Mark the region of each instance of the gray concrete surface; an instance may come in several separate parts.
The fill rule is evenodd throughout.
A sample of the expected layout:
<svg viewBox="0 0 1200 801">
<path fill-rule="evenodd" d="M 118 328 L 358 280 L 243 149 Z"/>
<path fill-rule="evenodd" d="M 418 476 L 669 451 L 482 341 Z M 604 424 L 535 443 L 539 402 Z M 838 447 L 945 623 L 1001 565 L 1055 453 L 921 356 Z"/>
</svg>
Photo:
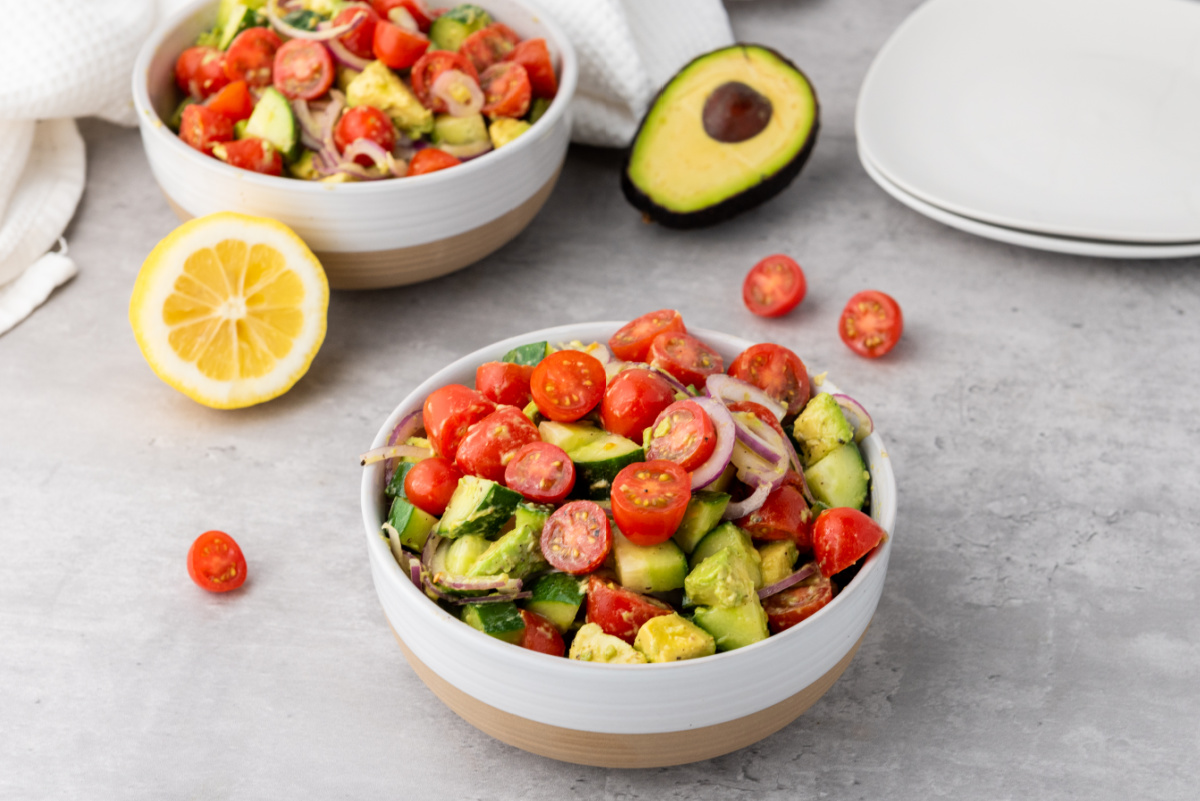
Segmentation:
<svg viewBox="0 0 1200 801">
<path fill-rule="evenodd" d="M 240 413 L 204 409 L 159 383 L 140 357 L 125 316 L 131 286 L 144 254 L 177 223 L 152 181 L 135 132 L 87 121 L 89 187 L 67 237 L 83 272 L 45 308 L 0 341 L 0 798 L 384 798 L 663 799 L 1194 798 L 1200 777 L 1200 531 L 1198 507 L 1200 261 L 1104 261 L 1021 250 L 940 227 L 891 201 L 858 167 L 852 125 L 855 93 L 872 55 L 916 2 L 763 1 L 730 6 L 739 37 L 779 47 L 809 72 L 821 94 L 825 123 L 812 162 L 790 190 L 762 209 L 709 231 L 674 233 L 643 224 L 617 191 L 617 154 L 573 148 L 553 200 L 526 233 L 480 265 L 418 287 L 332 297 L 328 339 L 308 375 L 284 398 Z M 689 323 L 787 344 L 866 403 L 888 443 L 901 488 L 896 548 L 878 614 L 853 665 L 817 706 L 777 735 L 733 755 L 686 767 L 629 772 L 574 767 L 527 755 L 479 733 L 447 711 L 404 664 L 373 593 L 360 529 L 357 456 L 396 402 L 433 369 L 490 341 L 554 323 L 629 317 L 664 305 L 680 308 Z M 839 342 L 834 324 L 844 300 L 861 288 L 881 288 L 901 301 L 908 324 L 903 342 L 888 359 L 861 361 Z M 761 255 L 790 252 L 806 267 L 811 293 L 799 310 L 778 322 L 753 318 L 739 302 L 741 276 Z M 183 565 L 190 540 L 208 527 L 230 530 L 248 553 L 253 577 L 241 593 L 211 597 L 190 584 Z"/>
</svg>

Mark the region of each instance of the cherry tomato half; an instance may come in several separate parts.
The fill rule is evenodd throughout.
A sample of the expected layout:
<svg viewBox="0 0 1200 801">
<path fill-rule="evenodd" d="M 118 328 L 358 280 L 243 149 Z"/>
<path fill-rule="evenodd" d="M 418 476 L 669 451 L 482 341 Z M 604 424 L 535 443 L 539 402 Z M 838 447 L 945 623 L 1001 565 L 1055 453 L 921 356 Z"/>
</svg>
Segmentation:
<svg viewBox="0 0 1200 801">
<path fill-rule="evenodd" d="M 436 113 L 444 113 L 448 110 L 445 101 L 432 95 L 432 87 L 438 76 L 448 70 L 459 70 L 478 82 L 479 75 L 470 61 L 464 56 L 456 52 L 441 50 L 425 52 L 412 66 L 411 79 L 413 92 L 425 107 Z"/>
<path fill-rule="evenodd" d="M 228 117 L 206 106 L 194 103 L 185 108 L 182 115 L 179 136 L 183 142 L 201 152 L 211 155 L 214 145 L 233 141 L 233 122 Z"/>
<path fill-rule="evenodd" d="M 832 576 L 851 566 L 878 545 L 886 537 L 886 532 L 869 516 L 858 510 L 846 507 L 839 507 L 822 511 L 813 526 L 813 549 L 817 564 L 823 576 Z"/>
<path fill-rule="evenodd" d="M 185 49 L 177 60 L 175 70 L 176 83 L 182 91 L 199 100 L 209 97 L 229 83 L 229 79 L 225 73 L 225 54 L 215 48 L 198 46 Z"/>
<path fill-rule="evenodd" d="M 272 69 L 276 53 L 282 44 L 280 37 L 271 30 L 263 27 L 252 27 L 237 35 L 226 52 L 224 65 L 225 73 L 229 80 L 244 80 L 252 87 L 264 87 L 272 84 Z"/>
<path fill-rule="evenodd" d="M 636 442 L 642 442 L 645 429 L 653 425 L 663 411 L 675 401 L 675 391 L 669 382 L 655 371 L 644 369 L 628 369 L 616 375 L 607 385 L 601 403 L 600 413 L 603 426 L 607 431 L 626 437 Z"/>
<path fill-rule="evenodd" d="M 647 460 L 665 460 L 676 463 L 686 471 L 691 472 L 703 465 L 713 453 L 716 443 L 716 432 L 710 417 L 699 404 L 690 400 L 675 401 L 665 409 L 656 420 L 651 430 L 651 436 L 646 452 Z"/>
<path fill-rule="evenodd" d="M 761 404 L 751 401 L 739 401 L 727 404 L 729 412 L 748 412 L 772 428 L 782 437 L 787 437 L 779 420 L 771 410 Z"/>
<path fill-rule="evenodd" d="M 521 65 L 511 62 L 501 62 L 487 68 L 480 76 L 480 86 L 484 94 L 485 101 L 481 111 L 490 117 L 500 117 L 521 118 L 527 113 L 532 99 L 532 91 L 528 75 Z"/>
<path fill-rule="evenodd" d="M 565 644 L 561 635 L 550 621 L 538 614 L 522 609 L 520 613 L 525 623 L 525 630 L 518 644 L 527 649 L 563 658 L 566 652 Z"/>
<path fill-rule="evenodd" d="M 429 10 L 421 0 L 370 0 L 370 4 L 381 18 L 388 19 L 390 11 L 395 8 L 402 8 L 409 13 L 422 32 L 427 32 L 433 19 L 440 15 Z"/>
<path fill-rule="evenodd" d="M 407 176 L 416 176 L 443 170 L 461 164 L 461 160 L 443 151 L 433 147 L 426 147 L 415 154 L 408 165 Z"/>
<path fill-rule="evenodd" d="M 868 290 L 855 294 L 843 310 L 839 323 L 839 333 L 844 343 L 859 355 L 869 358 L 876 358 L 889 352 L 899 340 L 903 331 L 903 317 L 898 303 L 888 295 L 880 291 Z"/>
<path fill-rule="evenodd" d="M 771 343 L 762 343 L 750 347 L 737 356 L 730 365 L 728 374 L 762 389 L 768 395 L 787 407 L 787 415 L 796 414 L 804 408 L 810 397 L 811 389 L 805 365 L 795 353 L 785 347 Z"/>
<path fill-rule="evenodd" d="M 238 80 L 230 83 L 209 98 L 206 104 L 209 108 L 228 117 L 231 121 L 236 122 L 250 117 L 253 111 L 254 100 L 245 81 Z"/>
<path fill-rule="evenodd" d="M 459 445 L 454 462 L 465 472 L 500 483 L 504 483 L 506 466 L 522 446 L 540 440 L 537 428 L 521 411 L 511 406 L 502 406 L 496 411 L 471 426 Z"/>
<path fill-rule="evenodd" d="M 786 483 L 771 493 L 759 509 L 736 521 L 736 525 L 745 530 L 755 539 L 772 541 L 792 539 L 803 554 L 812 550 L 812 514 L 802 494 L 796 487 Z"/>
<path fill-rule="evenodd" d="M 332 57 L 327 47 L 320 42 L 297 39 L 291 39 L 276 50 L 273 66 L 273 86 L 290 99 L 312 100 L 326 93 L 332 84 L 335 72 Z"/>
<path fill-rule="evenodd" d="M 531 379 L 531 390 L 533 399 L 541 413 L 551 420 L 559 422 L 573 422 L 584 416 L 602 400 L 606 384 L 606 374 L 603 366 L 595 357 L 583 352 L 564 350 L 550 354 L 535 367 Z"/>
<path fill-rule="evenodd" d="M 496 410 L 495 404 L 480 393 L 463 385 L 453 384 L 439 388 L 429 395 L 423 406 L 423 420 L 427 435 L 436 454 L 451 460 L 455 459 L 459 445 L 470 427 Z"/>
<path fill-rule="evenodd" d="M 586 621 L 599 625 L 604 632 L 632 644 L 641 626 L 651 618 L 672 613 L 672 608 L 655 599 L 635 593 L 597 575 L 588 578 Z"/>
<path fill-rule="evenodd" d="M 428 50 L 431 44 L 430 40 L 420 33 L 407 30 L 387 20 L 381 20 L 374 29 L 372 49 L 375 57 L 394 70 L 407 69 L 413 67 Z"/>
<path fill-rule="evenodd" d="M 636 545 L 646 546 L 658 544 L 670 538 L 682 520 L 691 496 L 690 477 L 683 467 L 673 461 L 654 460 L 646 462 L 634 463 L 622 469 L 612 481 L 611 500 L 613 519 L 622 533 Z"/>
<path fill-rule="evenodd" d="M 223 532 L 214 530 L 201 534 L 193 543 L 189 549 L 187 557 L 187 567 L 189 575 L 198 586 L 210 592 L 227 592 L 238 588 L 244 583 L 247 573 L 246 561 L 240 548 L 231 536 Z"/>
<path fill-rule="evenodd" d="M 504 470 L 504 482 L 506 486 L 520 493 L 525 497 L 539 503 L 557 503 L 565 499 L 575 484 L 575 471 L 573 462 L 562 448 L 547 442 L 538 441 L 528 443 L 515 452 Z"/>
<path fill-rule="evenodd" d="M 652 340 L 648 355 L 650 364 L 664 370 L 685 385 L 690 385 L 698 388 L 703 387 L 707 376 L 724 371 L 724 363 L 722 357 L 713 349 L 698 339 L 688 334 L 668 333 L 661 333 Z"/>
<path fill-rule="evenodd" d="M 764 599 L 763 608 L 767 615 L 770 631 L 775 634 L 788 629 L 814 614 L 833 599 L 832 583 L 829 578 L 818 573 L 798 584 Z"/>
<path fill-rule="evenodd" d="M 367 105 L 360 105 L 348 109 L 338 121 L 334 129 L 334 142 L 339 152 L 343 152 L 354 142 L 365 138 L 378 144 L 386 151 L 390 152 L 396 144 L 396 131 L 391 119 L 380 109 Z M 361 154 L 355 157 L 356 163 L 371 167 L 375 162 L 367 154 Z"/>
<path fill-rule="evenodd" d="M 441 517 L 444 513 L 463 473 L 454 463 L 444 457 L 434 456 L 419 461 L 409 469 L 404 478 L 404 493 L 413 504 L 434 517 Z"/>
<path fill-rule="evenodd" d="M 466 56 L 480 73 L 484 72 L 487 68 L 505 59 L 520 41 L 520 37 L 509 27 L 501 23 L 494 23 L 467 36 L 459 47 L 458 52 Z"/>
<path fill-rule="evenodd" d="M 361 6 L 357 6 L 343 9 L 333 20 L 331 25 L 335 28 L 351 23 L 360 15 L 367 15 L 355 28 L 339 37 L 339 41 L 353 54 L 361 58 L 370 59 L 374 57 L 373 44 L 376 26 L 380 21 L 380 15 L 372 8 Z"/>
<path fill-rule="evenodd" d="M 540 542 L 543 554 L 552 567 L 573 575 L 580 575 L 592 572 L 601 566 L 612 549 L 613 537 L 610 524 L 604 510 L 592 501 L 574 501 L 563 505 L 549 516 L 543 529 Z"/>
<path fill-rule="evenodd" d="M 610 339 L 608 344 L 610 349 L 616 357 L 626 361 L 646 362 L 651 343 L 659 333 L 686 333 L 686 328 L 679 312 L 672 309 L 664 309 L 645 314 L 622 326 Z"/>
<path fill-rule="evenodd" d="M 515 406 L 523 409 L 532 399 L 530 384 L 534 366 L 502 362 L 489 362 L 481 365 L 476 369 L 475 388 L 497 404 Z"/>
<path fill-rule="evenodd" d="M 231 166 L 267 175 L 281 176 L 283 167 L 282 155 L 270 144 L 259 137 L 248 137 L 240 140 L 219 143 L 213 146 L 213 155 Z"/>
<path fill-rule="evenodd" d="M 804 299 L 807 287 L 803 271 L 794 260 L 784 254 L 776 254 L 765 258 L 756 264 L 748 273 L 743 284 L 743 300 L 748 309 L 754 314 L 765 317 L 779 317 L 792 310 Z"/>
<path fill-rule="evenodd" d="M 528 75 L 534 97 L 552 99 L 557 93 L 557 81 L 551 58 L 544 39 L 537 38 L 521 41 L 505 59 L 524 67 Z"/>
</svg>

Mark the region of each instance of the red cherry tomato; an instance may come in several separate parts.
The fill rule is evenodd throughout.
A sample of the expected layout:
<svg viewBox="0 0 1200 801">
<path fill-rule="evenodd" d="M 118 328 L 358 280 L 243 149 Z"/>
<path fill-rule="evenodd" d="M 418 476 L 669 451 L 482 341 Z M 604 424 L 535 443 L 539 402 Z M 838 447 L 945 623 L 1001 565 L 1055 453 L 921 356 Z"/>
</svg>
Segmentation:
<svg viewBox="0 0 1200 801">
<path fill-rule="evenodd" d="M 587 353 L 566 350 L 553 353 L 545 358 L 535 367 L 531 379 L 531 392 L 538 409 L 545 417 L 558 422 L 573 422 L 584 416 L 599 403 L 603 396 L 606 384 L 606 375 L 603 365 L 594 357 Z"/>
<path fill-rule="evenodd" d="M 463 475 L 462 471 L 445 457 L 435 456 L 421 460 L 410 468 L 404 479 L 404 493 L 413 504 L 434 517 L 441 517 L 449 503 L 459 480 Z"/>
<path fill-rule="evenodd" d="M 635 593 L 594 574 L 588 580 L 586 621 L 599 625 L 604 632 L 632 644 L 641 626 L 651 618 L 672 613 L 671 607 L 655 599 Z"/>
<path fill-rule="evenodd" d="M 646 453 L 647 460 L 666 460 L 675 463 L 690 473 L 705 463 L 713 453 L 716 443 L 716 431 L 711 419 L 699 404 L 689 400 L 675 401 L 665 409 L 654 422 Z"/>
<path fill-rule="evenodd" d="M 292 39 L 282 45 L 276 52 L 273 64 L 273 83 L 276 89 L 290 99 L 313 100 L 326 93 L 332 84 L 335 70 L 332 58 L 326 46 L 319 42 L 297 39 Z"/>
<path fill-rule="evenodd" d="M 622 360 L 645 362 L 651 345 L 655 337 L 661 333 L 686 333 L 686 328 L 679 312 L 672 309 L 664 309 L 645 314 L 624 325 L 613 335 L 608 344 L 614 355 Z"/>
<path fill-rule="evenodd" d="M 784 254 L 776 254 L 765 258 L 756 264 L 748 273 L 743 284 L 743 300 L 748 309 L 754 314 L 765 317 L 779 317 L 792 310 L 804 299 L 807 287 L 804 273 L 794 260 Z"/>
<path fill-rule="evenodd" d="M 468 432 L 459 445 L 454 462 L 465 472 L 500 483 L 504 482 L 506 466 L 522 446 L 540 440 L 537 428 L 521 411 L 511 406 L 503 406 L 469 428 Z"/>
<path fill-rule="evenodd" d="M 270 144 L 258 137 L 249 137 L 244 139 L 220 143 L 213 148 L 213 155 L 231 166 L 256 172 L 261 174 L 278 176 L 282 175 L 283 162 L 281 154 Z"/>
<path fill-rule="evenodd" d="M 216 530 L 203 533 L 192 543 L 187 556 L 187 566 L 189 575 L 198 586 L 210 592 L 227 592 L 238 588 L 244 583 L 247 573 L 246 561 L 239 546 L 228 534 Z"/>
<path fill-rule="evenodd" d="M 823 576 L 832 576 L 851 566 L 878 545 L 886 537 L 886 532 L 869 516 L 858 510 L 845 507 L 824 510 L 813 525 L 813 549 L 817 564 Z"/>
<path fill-rule="evenodd" d="M 812 615 L 833 599 L 832 584 L 828 577 L 817 574 L 792 587 L 768 597 L 763 602 L 763 608 L 767 615 L 770 631 L 775 635 L 793 626 Z"/>
<path fill-rule="evenodd" d="M 423 407 L 423 420 L 427 435 L 436 454 L 451 460 L 455 459 L 459 445 L 470 427 L 497 410 L 495 404 L 480 393 L 462 385 L 452 384 L 440 388 L 429 395 Z"/>
<path fill-rule="evenodd" d="M 373 44 L 376 26 L 380 21 L 380 16 L 374 9 L 361 6 L 355 6 L 341 11 L 332 21 L 332 27 L 338 27 L 351 23 L 359 16 L 365 14 L 366 18 L 351 31 L 339 37 L 339 41 L 353 54 L 361 58 L 370 59 L 374 57 Z"/>
<path fill-rule="evenodd" d="M 580 575 L 592 572 L 602 565 L 612 549 L 613 537 L 610 524 L 604 510 L 592 501 L 573 501 L 562 506 L 549 516 L 543 529 L 540 542 L 543 554 L 552 567 L 573 575 Z"/>
<path fill-rule="evenodd" d="M 685 385 L 690 385 L 698 388 L 703 387 L 707 376 L 724 370 L 723 358 L 713 349 L 698 339 L 688 334 L 668 333 L 661 333 L 652 340 L 648 355 L 650 364 L 663 369 Z"/>
<path fill-rule="evenodd" d="M 210 155 L 215 144 L 233 141 L 233 122 L 226 116 L 203 105 L 194 104 L 186 107 L 182 115 L 179 135 L 181 140 L 197 150 Z"/>
<path fill-rule="evenodd" d="M 177 59 L 175 70 L 176 83 L 180 89 L 199 101 L 212 95 L 230 82 L 225 72 L 225 54 L 213 47 L 188 47 Z"/>
<path fill-rule="evenodd" d="M 382 20 L 374 27 L 372 50 L 375 57 L 394 70 L 407 69 L 414 66 L 428 50 L 431 44 L 430 40 L 421 33 L 407 30 L 386 20 Z"/>
<path fill-rule="evenodd" d="M 796 487 L 786 483 L 771 493 L 759 509 L 736 521 L 737 526 L 744 529 L 755 539 L 772 541 L 792 539 L 803 554 L 812 550 L 812 514 L 802 494 Z"/>
<path fill-rule="evenodd" d="M 642 369 L 630 369 L 617 374 L 608 384 L 603 395 L 600 412 L 603 426 L 606 430 L 640 443 L 643 439 L 643 432 L 657 420 L 660 413 L 675 401 L 675 391 L 666 379 L 654 371 Z"/>
<path fill-rule="evenodd" d="M 479 73 L 483 73 L 487 68 L 505 59 L 520 41 L 520 37 L 509 27 L 501 23 L 494 23 L 467 36 L 457 51 L 469 59 Z"/>
<path fill-rule="evenodd" d="M 516 406 L 523 409 L 533 399 L 529 388 L 534 366 L 516 364 L 505 362 L 489 362 L 481 365 L 476 369 L 475 388 L 497 404 Z"/>
<path fill-rule="evenodd" d="M 504 470 L 504 482 L 506 486 L 539 503 L 558 503 L 565 499 L 572 489 L 575 481 L 575 468 L 569 456 L 559 447 L 549 443 L 537 441 L 525 445 L 515 452 Z"/>
<path fill-rule="evenodd" d="M 464 56 L 455 52 L 443 50 L 435 50 L 424 53 L 412 66 L 411 77 L 413 92 L 425 107 L 437 113 L 444 113 L 448 110 L 445 101 L 432 95 L 432 87 L 438 76 L 448 70 L 459 70 L 478 82 L 479 75 L 470 61 Z"/>
<path fill-rule="evenodd" d="M 209 98 L 206 104 L 209 108 L 228 117 L 231 121 L 236 122 L 251 117 L 254 105 L 254 100 L 245 81 L 238 80 L 230 83 Z"/>
<path fill-rule="evenodd" d="M 225 54 L 225 73 L 229 80 L 244 80 L 252 87 L 264 87 L 272 84 L 272 69 L 276 54 L 282 44 L 281 39 L 272 30 L 261 27 L 253 27 L 242 32 L 236 36 Z"/>
<path fill-rule="evenodd" d="M 753 345 L 737 356 L 730 365 L 728 373 L 732 376 L 760 388 L 768 395 L 787 407 L 787 415 L 797 414 L 808 402 L 811 390 L 805 365 L 795 353 L 785 347 L 771 343 Z"/>
<path fill-rule="evenodd" d="M 552 99 L 557 93 L 557 81 L 552 61 L 544 39 L 536 38 L 520 42 L 507 57 L 508 61 L 519 64 L 524 67 L 528 75 L 534 97 Z"/>
<path fill-rule="evenodd" d="M 424 3 L 419 0 L 370 0 L 372 7 L 381 18 L 388 19 L 390 11 L 395 8 L 402 8 L 410 14 L 422 32 L 427 32 L 433 19 L 440 15 L 428 10 Z"/>
<path fill-rule="evenodd" d="M 542 616 L 527 610 L 520 610 L 525 624 L 524 634 L 518 644 L 527 649 L 563 658 L 566 652 L 564 640 L 552 623 Z"/>
<path fill-rule="evenodd" d="M 461 164 L 461 160 L 441 150 L 431 147 L 426 147 L 415 154 L 408 165 L 407 176 L 416 176 L 443 170 Z"/>
<path fill-rule="evenodd" d="M 889 352 L 899 340 L 903 331 L 903 318 L 900 307 L 895 300 L 883 292 L 868 290 L 854 295 L 843 310 L 839 323 L 839 333 L 844 343 L 859 355 L 869 358 L 876 358 Z"/>
<path fill-rule="evenodd" d="M 511 62 L 501 62 L 487 68 L 480 76 L 480 85 L 485 97 L 482 112 L 491 117 L 500 117 L 521 118 L 528 112 L 532 97 L 531 86 L 528 75 L 521 65 Z"/>
<path fill-rule="evenodd" d="M 611 500 L 613 519 L 622 533 L 634 544 L 644 546 L 655 545 L 670 538 L 682 520 L 691 496 L 690 476 L 678 463 L 664 460 L 654 460 L 646 462 L 635 463 L 623 468 L 612 481 Z"/>
<path fill-rule="evenodd" d="M 372 106 L 362 105 L 350 108 L 338 121 L 334 130 L 334 142 L 339 152 L 343 152 L 352 144 L 360 139 L 368 139 L 378 144 L 386 151 L 390 152 L 396 144 L 396 131 L 390 118 L 382 111 Z M 355 157 L 355 162 L 370 167 L 375 163 L 367 154 L 361 154 Z"/>
<path fill-rule="evenodd" d="M 753 415 L 776 431 L 782 437 L 787 437 L 778 419 L 772 411 L 763 405 L 750 401 L 740 401 L 727 404 L 727 407 L 730 412 L 748 412 Z"/>
</svg>

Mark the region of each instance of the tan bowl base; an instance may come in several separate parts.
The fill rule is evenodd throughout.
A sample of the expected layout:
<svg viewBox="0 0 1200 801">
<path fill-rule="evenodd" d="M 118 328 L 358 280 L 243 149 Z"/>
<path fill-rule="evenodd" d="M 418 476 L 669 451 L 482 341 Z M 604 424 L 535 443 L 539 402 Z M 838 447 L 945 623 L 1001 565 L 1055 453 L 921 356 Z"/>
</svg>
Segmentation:
<svg viewBox="0 0 1200 801">
<path fill-rule="evenodd" d="M 331 289 L 371 289 L 406 285 L 435 278 L 461 269 L 482 259 L 515 238 L 533 219 L 549 197 L 561 172 L 561 167 L 536 193 L 523 203 L 490 222 L 471 230 L 437 241 L 404 248 L 365 252 L 315 252 L 326 271 Z M 194 217 L 167 195 L 167 202 L 182 222 Z"/>
<path fill-rule="evenodd" d="M 418 659 L 392 629 L 409 664 L 426 685 L 457 715 L 483 732 L 503 742 L 532 753 L 570 763 L 611 768 L 651 768 L 691 763 L 727 754 L 757 742 L 788 725 L 814 704 L 834 683 L 847 667 L 861 644 L 866 632 L 836 665 L 816 681 L 796 694 L 764 710 L 724 723 L 683 731 L 649 734 L 608 734 L 569 729 L 532 721 L 501 710 L 473 698 L 444 680 Z"/>
</svg>

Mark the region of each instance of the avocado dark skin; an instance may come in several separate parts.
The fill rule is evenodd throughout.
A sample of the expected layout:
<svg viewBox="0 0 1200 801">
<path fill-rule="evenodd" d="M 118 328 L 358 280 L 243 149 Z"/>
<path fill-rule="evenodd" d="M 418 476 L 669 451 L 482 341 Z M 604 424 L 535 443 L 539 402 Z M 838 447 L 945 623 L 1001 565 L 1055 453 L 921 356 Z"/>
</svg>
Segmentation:
<svg viewBox="0 0 1200 801">
<path fill-rule="evenodd" d="M 739 43 L 698 57 L 683 67 L 655 96 L 641 122 L 626 156 L 621 173 L 621 187 L 626 199 L 648 219 L 669 228 L 687 229 L 711 226 L 755 207 L 778 194 L 794 180 L 806 163 L 815 145 L 819 129 L 819 104 L 815 90 L 804 74 L 787 58 L 767 47 Z M 781 168 L 766 176 L 749 188 L 694 211 L 680 212 L 664 207 L 635 183 L 630 170 L 634 150 L 652 113 L 675 83 L 684 78 L 693 66 L 715 54 L 740 48 L 751 48 L 771 54 L 805 81 L 812 93 L 813 115 L 804 144 Z M 744 86 L 736 77 L 712 92 L 704 111 L 704 129 L 717 148 L 724 142 L 740 142 L 753 137 L 764 126 L 771 113 L 769 97 L 765 97 L 769 107 L 765 110 L 754 95 L 761 97 L 756 87 L 745 87 L 749 92 L 732 85 Z M 740 115 L 722 122 L 718 117 L 722 110 Z M 725 97 L 711 97 L 723 93 Z"/>
</svg>

